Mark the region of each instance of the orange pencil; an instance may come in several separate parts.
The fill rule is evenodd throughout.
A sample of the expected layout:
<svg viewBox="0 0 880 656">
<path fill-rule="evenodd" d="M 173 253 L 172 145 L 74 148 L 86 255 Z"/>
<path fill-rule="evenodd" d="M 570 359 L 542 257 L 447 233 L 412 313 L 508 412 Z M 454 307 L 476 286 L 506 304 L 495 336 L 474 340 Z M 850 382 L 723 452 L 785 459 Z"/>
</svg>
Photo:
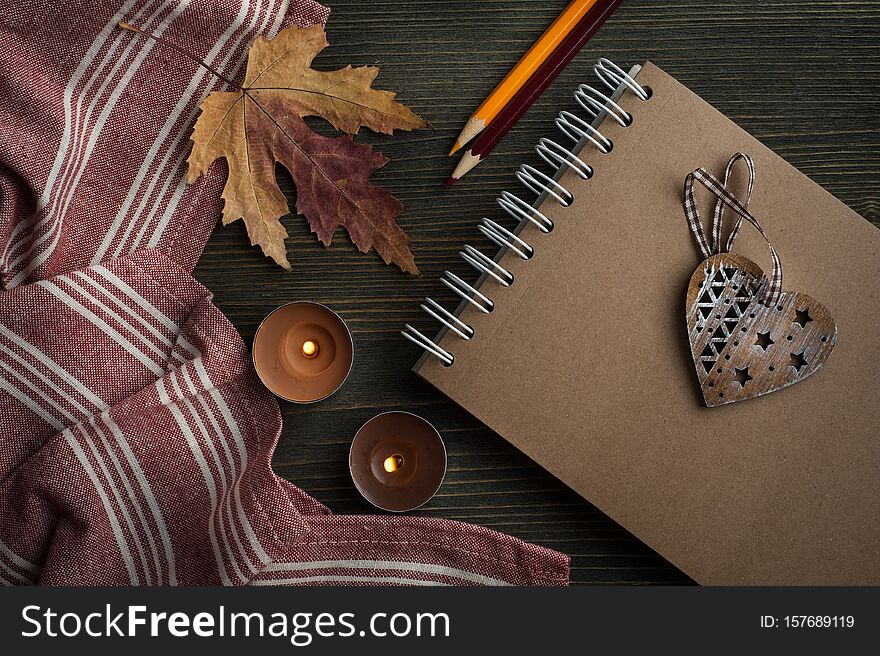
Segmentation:
<svg viewBox="0 0 880 656">
<path fill-rule="evenodd" d="M 468 120 L 449 154 L 451 155 L 482 131 L 542 64 L 595 4 L 599 0 L 572 0 L 572 1 L 477 109 Z"/>
<path fill-rule="evenodd" d="M 517 122 L 534 102 L 577 54 L 586 43 L 613 13 L 624 0 L 598 0 L 593 10 L 586 16 L 580 22 L 499 113 L 495 119 L 474 141 L 462 157 L 445 186 L 451 185 L 486 158 L 491 151 Z"/>
</svg>

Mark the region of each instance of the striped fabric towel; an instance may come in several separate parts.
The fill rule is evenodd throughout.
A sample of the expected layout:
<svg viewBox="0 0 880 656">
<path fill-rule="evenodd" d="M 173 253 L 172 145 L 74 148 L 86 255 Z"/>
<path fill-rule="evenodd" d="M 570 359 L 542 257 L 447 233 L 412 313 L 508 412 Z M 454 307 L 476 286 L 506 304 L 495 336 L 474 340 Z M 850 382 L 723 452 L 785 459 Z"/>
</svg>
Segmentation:
<svg viewBox="0 0 880 656">
<path fill-rule="evenodd" d="M 336 516 L 297 487 L 273 474 L 270 460 L 282 426 L 278 404 L 256 380 L 243 340 L 190 273 L 219 215 L 224 172 L 220 164 L 191 188 L 183 183 L 189 134 L 201 99 L 219 83 L 200 68 L 149 41 L 114 28 L 119 19 L 179 39 L 230 78 L 241 73 L 251 39 L 258 33 L 273 34 L 292 21 L 303 25 L 325 20 L 329 11 L 310 0 L 151 0 L 58 2 L 35 0 L 5 8 L 0 20 L 0 250 L 0 474 L 0 582 L 11 584 L 478 584 L 553 585 L 567 582 L 568 557 L 495 532 L 457 522 L 410 517 Z"/>
</svg>

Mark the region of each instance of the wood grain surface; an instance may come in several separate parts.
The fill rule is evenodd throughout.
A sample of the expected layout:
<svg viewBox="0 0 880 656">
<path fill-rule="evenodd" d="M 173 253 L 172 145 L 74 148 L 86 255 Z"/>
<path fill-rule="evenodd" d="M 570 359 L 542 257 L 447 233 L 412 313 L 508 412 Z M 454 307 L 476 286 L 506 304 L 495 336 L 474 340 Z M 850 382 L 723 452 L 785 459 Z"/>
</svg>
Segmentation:
<svg viewBox="0 0 880 656">
<path fill-rule="evenodd" d="M 410 235 L 422 278 L 413 278 L 385 265 L 373 254 L 359 254 L 340 231 L 329 250 L 319 245 L 301 217 L 287 217 L 289 274 L 249 246 L 242 223 L 216 229 L 195 272 L 249 344 L 260 320 L 278 305 L 297 299 L 329 304 L 350 324 L 356 343 L 354 371 L 341 392 L 314 407 L 281 403 L 285 426 L 274 459 L 276 470 L 339 513 L 371 513 L 374 509 L 358 496 L 347 470 L 347 454 L 353 434 L 370 416 L 398 408 L 423 415 L 441 431 L 449 453 L 448 475 L 438 495 L 416 514 L 475 522 L 572 555 L 572 583 L 687 584 L 689 578 L 409 371 L 421 352 L 398 334 L 407 321 L 433 336 L 437 325 L 417 308 L 424 295 L 454 307 L 453 297 L 437 279 L 446 268 L 471 281 L 476 274 L 457 254 L 464 242 L 493 252 L 474 226 L 482 216 L 501 218 L 494 199 L 504 189 L 518 190 L 513 173 L 521 162 L 541 164 L 532 148 L 541 136 L 555 136 L 551 121 L 560 109 L 576 109 L 571 94 L 579 83 L 592 81 L 591 65 L 603 55 L 625 67 L 651 59 L 869 220 L 880 225 L 880 107 L 880 0 L 837 2 L 793 1 L 627 0 L 486 161 L 449 191 L 440 188 L 457 160 L 445 156 L 467 117 L 561 10 L 568 0 L 332 1 L 328 30 L 331 46 L 315 60 L 318 68 L 366 64 L 381 66 L 377 87 L 390 89 L 431 123 L 435 129 L 390 137 L 364 133 L 356 138 L 379 149 L 392 160 L 373 179 L 396 194 L 407 206 L 399 222 Z M 296 193 L 286 172 L 279 170 L 279 180 L 293 205 Z M 484 382 L 504 394 L 504 380 Z"/>
</svg>

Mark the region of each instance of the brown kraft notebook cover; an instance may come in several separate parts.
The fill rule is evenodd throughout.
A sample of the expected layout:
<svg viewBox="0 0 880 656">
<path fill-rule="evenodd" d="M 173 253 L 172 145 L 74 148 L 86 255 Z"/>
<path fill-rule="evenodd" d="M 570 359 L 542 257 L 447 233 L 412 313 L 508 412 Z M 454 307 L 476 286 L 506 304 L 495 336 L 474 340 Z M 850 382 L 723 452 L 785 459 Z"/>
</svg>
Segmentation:
<svg viewBox="0 0 880 656">
<path fill-rule="evenodd" d="M 594 178 L 585 182 L 569 171 L 561 181 L 576 197 L 570 208 L 546 200 L 541 209 L 557 226 L 547 236 L 528 225 L 521 235 L 536 248 L 534 258 L 524 262 L 508 252 L 500 262 L 516 276 L 509 289 L 487 281 L 480 289 L 495 301 L 495 311 L 485 316 L 468 305 L 460 316 L 477 331 L 471 342 L 446 333 L 440 344 L 456 356 L 451 368 L 426 355 L 415 371 L 701 584 L 880 584 L 880 350 L 877 323 L 880 318 L 880 231 L 658 68 L 647 62 L 636 80 L 654 92 L 647 102 L 627 92 L 620 102 L 635 118 L 627 129 L 607 119 L 601 129 L 615 144 L 609 155 L 586 149 L 581 156 L 596 169 Z M 839 326 L 836 348 L 820 371 L 793 386 L 762 397 L 710 409 L 703 404 L 685 329 L 685 292 L 691 275 L 701 259 L 683 214 L 682 191 L 685 175 L 702 165 L 720 177 L 729 158 L 736 152 L 750 153 L 756 164 L 757 180 L 751 207 L 782 258 L 785 290 L 805 292 L 829 308 Z M 733 250 L 771 271 L 767 245 L 750 225 L 744 225 Z M 731 188 L 744 198 L 745 171 L 737 168 Z M 711 215 L 712 199 L 700 189 L 697 195 L 704 215 Z"/>
</svg>

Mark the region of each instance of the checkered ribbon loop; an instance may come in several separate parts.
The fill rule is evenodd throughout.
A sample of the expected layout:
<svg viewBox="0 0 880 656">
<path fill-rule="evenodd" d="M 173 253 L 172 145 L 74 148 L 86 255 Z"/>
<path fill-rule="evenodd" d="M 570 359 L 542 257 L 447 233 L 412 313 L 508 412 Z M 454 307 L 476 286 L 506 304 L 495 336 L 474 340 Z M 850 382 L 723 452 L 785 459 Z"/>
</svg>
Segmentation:
<svg viewBox="0 0 880 656">
<path fill-rule="evenodd" d="M 767 242 L 773 263 L 773 272 L 760 300 L 768 306 L 777 302 L 781 295 L 782 287 L 782 268 L 779 256 L 758 221 L 748 210 L 755 182 L 755 166 L 751 157 L 743 153 L 737 153 L 728 161 L 723 182 L 702 167 L 689 174 L 686 178 L 684 189 L 684 205 L 686 218 L 704 259 L 722 252 L 729 252 L 732 248 L 744 219 L 754 226 Z M 694 193 L 694 184 L 695 180 L 706 188 L 717 198 L 712 225 L 711 245 L 706 238 Z M 741 202 L 727 187 L 734 166 L 741 160 L 745 162 L 749 175 L 747 194 L 745 202 Z M 730 207 L 738 216 L 724 249 L 721 248 L 721 231 L 725 206 Z"/>
</svg>

